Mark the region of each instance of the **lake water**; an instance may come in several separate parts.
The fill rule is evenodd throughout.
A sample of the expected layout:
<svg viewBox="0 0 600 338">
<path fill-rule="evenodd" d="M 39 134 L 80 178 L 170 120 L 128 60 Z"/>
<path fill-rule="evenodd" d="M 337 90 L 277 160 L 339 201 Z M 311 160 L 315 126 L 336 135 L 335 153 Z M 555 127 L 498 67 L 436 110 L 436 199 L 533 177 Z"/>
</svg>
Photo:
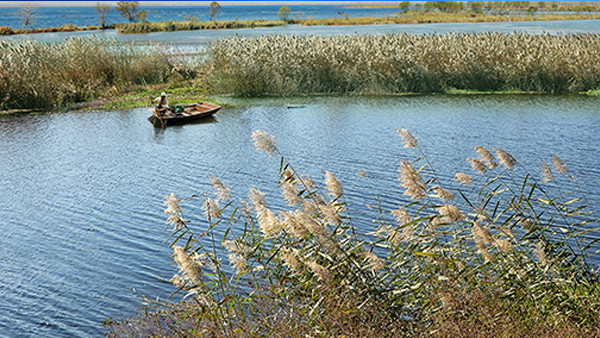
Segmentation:
<svg viewBox="0 0 600 338">
<path fill-rule="evenodd" d="M 384 207 L 391 209 L 403 201 L 396 179 L 398 158 L 413 155 L 402 148 L 395 128 L 407 128 L 414 133 L 443 178 L 450 179 L 456 171 L 469 171 L 465 158 L 475 156 L 473 145 L 504 148 L 536 174 L 540 163 L 555 154 L 562 158 L 579 180 L 597 214 L 600 209 L 600 141 L 596 133 L 600 128 L 599 98 L 579 96 L 449 96 L 437 95 L 378 98 L 351 98 L 329 97 L 268 100 L 226 99 L 239 108 L 225 108 L 209 122 L 157 130 L 146 120 L 149 114 L 146 109 L 120 111 L 0 116 L 0 283 L 0 337 L 103 337 L 102 321 L 108 317 L 121 318 L 132 315 L 141 304 L 139 296 L 166 298 L 174 289 L 160 279 L 171 277 L 174 272 L 163 232 L 165 227 L 162 200 L 171 191 L 180 196 L 211 190 L 208 174 L 214 174 L 230 187 L 238 198 L 246 198 L 249 186 L 260 188 L 275 204 L 278 163 L 255 151 L 250 136 L 257 128 L 277 136 L 280 149 L 298 169 L 322 183 L 325 169 L 333 172 L 344 185 L 349 203 L 364 230 L 371 225 L 362 207 L 370 191 L 356 178 L 359 171 L 366 170 L 373 186 L 384 196 Z M 20 35 L 7 38 L 59 41 L 72 36 L 96 36 L 140 43 L 164 43 L 202 46 L 211 41 L 232 35 L 255 36 L 266 34 L 351 34 L 477 32 L 600 32 L 598 21 L 563 21 L 480 24 L 449 24 L 318 27 L 287 26 L 275 28 L 120 35 L 109 31 Z M 56 26 L 67 22 L 82 26 L 96 23 L 95 9 L 87 7 L 66 13 L 38 8 L 50 22 L 39 20 L 36 26 Z M 149 10 L 150 19 L 187 13 L 205 20 L 203 9 L 162 8 Z M 331 17 L 336 7 L 307 6 L 302 15 Z M 0 8 L 0 24 L 14 27 L 15 9 Z M 220 19 L 228 19 L 227 14 L 246 19 L 241 13 L 260 13 L 246 6 L 236 15 L 224 6 Z M 193 208 L 185 215 L 202 227 L 201 212 Z M 280 6 L 271 6 L 263 18 L 271 20 Z M 288 104 L 306 105 L 301 109 L 286 109 Z M 367 16 L 385 16 L 387 11 Z M 118 21 L 114 12 L 109 22 Z"/>
<path fill-rule="evenodd" d="M 203 46 L 216 39 L 220 39 L 235 35 L 250 37 L 275 34 L 294 35 L 324 35 L 371 34 L 401 33 L 422 34 L 458 32 L 465 33 L 494 32 L 511 33 L 516 31 L 535 34 L 548 33 L 600 33 L 600 25 L 597 20 L 570 20 L 568 21 L 521 22 L 477 23 L 450 23 L 428 24 L 386 25 L 334 26 L 307 26 L 293 25 L 278 27 L 247 29 L 206 30 L 188 31 L 162 32 L 139 34 L 119 34 L 114 30 L 49 33 L 0 36 L 0 40 L 4 39 L 27 40 L 34 40 L 46 42 L 59 42 L 71 37 L 91 37 L 116 39 L 120 41 L 140 44 L 159 43 L 182 46 Z"/>
<path fill-rule="evenodd" d="M 99 24 L 99 16 L 94 6 L 82 7 L 37 7 L 32 7 L 34 12 L 33 21 L 31 28 L 58 27 L 67 24 L 71 24 L 81 27 Z M 290 18 L 303 19 L 311 18 L 316 19 L 339 17 L 343 18 L 345 14 L 350 17 L 378 17 L 395 16 L 398 12 L 397 8 L 346 8 L 341 4 L 330 4 L 326 5 L 320 4 L 301 4 L 296 5 L 288 5 L 291 11 Z M 194 18 L 200 21 L 206 21 L 210 20 L 208 5 L 188 6 L 180 6 L 176 1 L 169 6 L 146 6 L 142 3 L 138 9 L 147 11 L 147 20 L 152 22 L 170 20 L 187 20 Z M 279 18 L 277 14 L 282 5 L 230 5 L 222 4 L 221 9 L 215 17 L 216 20 L 278 20 Z M 17 29 L 22 27 L 23 18 L 22 14 L 23 9 L 19 7 L 0 7 L 0 26 L 6 26 Z M 108 16 L 107 25 L 127 22 L 113 6 Z"/>
<path fill-rule="evenodd" d="M 555 154 L 562 158 L 579 180 L 596 212 L 600 211 L 600 140 L 597 135 L 600 126 L 599 99 L 581 96 L 544 96 L 540 95 L 458 96 L 434 95 L 378 98 L 330 97 L 265 100 L 227 100 L 238 108 L 225 108 L 208 122 L 156 130 L 147 120 L 147 108 L 121 111 L 0 116 L 0 286 L 0 337 L 103 337 L 101 322 L 108 317 L 120 318 L 132 315 L 141 304 L 138 295 L 166 298 L 174 289 L 160 280 L 172 276 L 175 271 L 167 247 L 162 199 L 171 192 L 184 196 L 203 191 L 213 192 L 208 174 L 214 174 L 230 187 L 237 198 L 247 198 L 249 186 L 264 190 L 268 202 L 278 205 L 276 184 L 279 161 L 254 150 L 250 134 L 257 129 L 276 135 L 279 148 L 299 171 L 310 174 L 316 182 L 323 183 L 325 170 L 332 171 L 344 186 L 350 209 L 355 211 L 360 228 L 365 231 L 372 226 L 363 212 L 365 203 L 373 203 L 369 190 L 356 174 L 363 169 L 374 188 L 382 194 L 385 207 L 391 209 L 404 201 L 397 179 L 398 158 L 415 158 L 415 154 L 403 148 L 395 129 L 408 128 L 416 137 L 444 180 L 449 180 L 456 171 L 471 172 L 465 158 L 477 156 L 472 146 L 499 147 L 508 151 L 534 174 L 539 173 L 539 163 Z M 187 207 L 184 211 L 196 227 L 204 226 L 200 209 Z M 299 109 L 287 109 L 288 104 L 305 105 Z"/>
</svg>

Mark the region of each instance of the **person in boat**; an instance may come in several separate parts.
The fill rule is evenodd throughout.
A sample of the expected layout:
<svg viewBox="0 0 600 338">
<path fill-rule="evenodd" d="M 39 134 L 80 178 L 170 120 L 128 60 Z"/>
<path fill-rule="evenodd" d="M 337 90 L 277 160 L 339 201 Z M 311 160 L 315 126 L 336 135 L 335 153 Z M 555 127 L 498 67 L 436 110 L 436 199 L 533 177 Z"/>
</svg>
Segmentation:
<svg viewBox="0 0 600 338">
<path fill-rule="evenodd" d="M 166 97 L 166 93 L 162 92 L 159 97 L 155 98 L 157 99 L 152 100 L 152 97 L 150 97 L 153 103 L 156 103 L 156 111 L 162 115 L 169 113 L 169 108 L 168 101 Z"/>
</svg>

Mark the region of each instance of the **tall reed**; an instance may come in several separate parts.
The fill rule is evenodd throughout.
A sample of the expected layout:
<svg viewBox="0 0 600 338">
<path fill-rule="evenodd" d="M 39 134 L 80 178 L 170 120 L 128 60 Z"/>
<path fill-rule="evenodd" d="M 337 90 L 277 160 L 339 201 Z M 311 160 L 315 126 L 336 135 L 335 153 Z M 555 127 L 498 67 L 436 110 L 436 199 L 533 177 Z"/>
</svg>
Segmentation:
<svg viewBox="0 0 600 338">
<path fill-rule="evenodd" d="M 532 34 L 515 32 L 511 33 L 476 33 L 353 35 L 327 36 L 295 36 L 273 35 L 255 38 L 231 37 L 217 41 L 211 45 L 216 81 L 221 91 L 243 96 L 286 96 L 314 94 L 371 94 L 424 93 L 441 92 L 452 89 L 487 91 L 511 90 L 550 93 L 570 93 L 599 88 L 600 82 L 600 35 L 595 33 L 577 34 Z"/>
<path fill-rule="evenodd" d="M 171 73 L 172 66 L 166 54 L 159 47 L 137 47 L 133 45 L 120 43 L 114 40 L 72 38 L 58 43 L 47 43 L 31 41 L 0 40 L 0 110 L 26 108 L 45 108 L 62 105 L 69 102 L 78 102 L 93 99 L 107 92 L 115 92 L 135 84 L 164 82 Z"/>
<path fill-rule="evenodd" d="M 260 190 L 250 189 L 249 200 L 237 199 L 225 183 L 211 175 L 214 193 L 201 192 L 183 199 L 171 194 L 165 198 L 167 220 L 174 260 L 180 271 L 171 280 L 188 299 L 179 305 L 163 306 L 159 312 L 149 312 L 114 326 L 111 334 L 118 335 L 124 328 L 126 334 L 204 336 L 347 337 L 496 336 L 536 336 L 540 337 L 598 335 L 599 302 L 598 275 L 591 257 L 598 247 L 600 223 L 579 190 L 565 190 L 574 180 L 561 160 L 554 156 L 552 166 L 545 164 L 540 178 L 529 172 L 505 150 L 477 146 L 453 181 L 441 181 L 433 166 L 419 148 L 419 140 L 403 128 L 398 133 L 411 157 L 403 155 L 399 165 L 399 193 L 405 196 L 404 202 L 392 210 L 386 210 L 385 196 L 376 195 L 377 204 L 368 206 L 365 211 L 349 210 L 342 183 L 328 170 L 322 186 L 297 171 L 279 151 L 274 136 L 257 130 L 252 135 L 255 145 L 280 165 L 279 186 L 282 201 L 268 201 Z M 201 224 L 189 223 L 183 210 L 201 205 L 206 222 Z M 356 224 L 352 217 L 355 212 L 362 212 L 374 217 L 371 224 Z M 368 183 L 369 173 L 361 172 L 359 176 Z"/>
</svg>

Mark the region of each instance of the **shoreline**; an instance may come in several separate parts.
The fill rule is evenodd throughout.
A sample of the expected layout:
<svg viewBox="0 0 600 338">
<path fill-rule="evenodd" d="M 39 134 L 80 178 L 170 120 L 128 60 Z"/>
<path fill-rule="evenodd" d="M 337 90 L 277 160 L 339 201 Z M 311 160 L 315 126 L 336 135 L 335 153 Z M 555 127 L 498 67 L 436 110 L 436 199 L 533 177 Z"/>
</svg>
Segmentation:
<svg viewBox="0 0 600 338">
<path fill-rule="evenodd" d="M 589 20 L 600 20 L 600 13 L 578 13 L 560 14 L 549 12 L 533 15 L 526 15 L 516 16 L 500 14 L 447 13 L 439 12 L 410 12 L 391 17 L 367 17 L 312 19 L 291 19 L 285 22 L 281 20 L 224 20 L 218 21 L 176 20 L 112 24 L 104 27 L 92 25 L 81 27 L 69 24 L 58 27 L 35 28 L 26 30 L 7 27 L 0 27 L 0 36 L 5 36 L 62 32 L 72 32 L 98 30 L 114 30 L 119 34 L 138 34 L 158 32 L 206 30 L 237 29 L 248 29 L 290 25 L 313 26 L 390 25 L 444 23 L 476 23 L 556 21 Z"/>
</svg>

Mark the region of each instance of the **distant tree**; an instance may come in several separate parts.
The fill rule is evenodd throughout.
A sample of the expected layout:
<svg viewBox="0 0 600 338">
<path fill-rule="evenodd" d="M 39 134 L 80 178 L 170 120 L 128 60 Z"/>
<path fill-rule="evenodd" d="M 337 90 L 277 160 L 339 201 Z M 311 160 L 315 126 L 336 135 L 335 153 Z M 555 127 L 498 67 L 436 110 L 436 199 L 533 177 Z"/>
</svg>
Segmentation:
<svg viewBox="0 0 600 338">
<path fill-rule="evenodd" d="M 100 26 L 104 29 L 106 26 L 107 19 L 111 9 L 111 6 L 107 4 L 98 2 L 95 6 L 99 16 L 99 22 Z"/>
<path fill-rule="evenodd" d="M 483 12 L 483 3 L 480 1 L 475 1 L 470 3 L 470 7 L 471 11 L 475 13 L 480 14 Z"/>
<path fill-rule="evenodd" d="M 279 10 L 277 14 L 279 18 L 283 21 L 287 21 L 289 17 L 291 14 L 291 10 L 290 8 L 286 6 L 282 6 Z"/>
<path fill-rule="evenodd" d="M 434 5 L 432 1 L 428 1 L 423 5 L 423 9 L 427 12 L 432 11 L 434 9 Z"/>
<path fill-rule="evenodd" d="M 535 6 L 530 6 L 527 10 L 528 13 L 533 16 L 536 12 L 539 9 Z"/>
<path fill-rule="evenodd" d="M 544 10 L 546 7 L 546 2 L 544 1 L 540 1 L 539 0 L 538 5 L 537 7 L 541 10 Z"/>
<path fill-rule="evenodd" d="M 120 12 L 120 15 L 124 17 L 131 22 L 135 22 L 139 20 L 143 21 L 146 19 L 147 11 L 140 11 L 138 7 L 140 2 L 136 1 L 118 1 L 117 4 L 116 10 Z"/>
<path fill-rule="evenodd" d="M 23 6 L 21 11 L 17 14 L 22 17 L 22 29 L 26 29 L 32 24 L 34 20 L 36 15 L 36 11 L 34 5 L 30 3 L 27 3 L 27 4 Z"/>
<path fill-rule="evenodd" d="M 221 5 L 218 2 L 214 1 L 210 4 L 209 8 L 210 18 L 211 22 L 221 9 Z"/>
<path fill-rule="evenodd" d="M 590 14 L 595 10 L 594 6 L 590 5 L 588 5 L 584 7 L 584 10 Z"/>
<path fill-rule="evenodd" d="M 399 5 L 399 10 L 404 13 L 407 12 L 410 6 L 410 2 L 408 1 L 401 1 Z"/>
</svg>

